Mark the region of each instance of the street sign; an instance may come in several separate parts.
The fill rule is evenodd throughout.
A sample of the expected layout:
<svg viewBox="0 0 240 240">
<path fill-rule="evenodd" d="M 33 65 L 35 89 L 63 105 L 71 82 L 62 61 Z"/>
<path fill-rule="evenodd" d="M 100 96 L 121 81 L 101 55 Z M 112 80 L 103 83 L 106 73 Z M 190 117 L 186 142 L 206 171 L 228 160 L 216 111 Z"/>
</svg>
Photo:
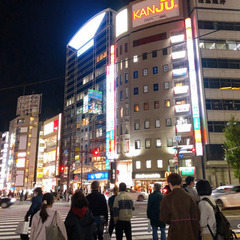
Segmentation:
<svg viewBox="0 0 240 240">
<path fill-rule="evenodd" d="M 183 158 L 185 156 L 183 154 L 179 154 L 179 158 Z"/>
<path fill-rule="evenodd" d="M 174 140 L 177 141 L 181 141 L 181 136 L 174 136 Z"/>
<path fill-rule="evenodd" d="M 64 152 L 65 155 L 68 155 L 68 149 L 65 149 Z"/>
</svg>

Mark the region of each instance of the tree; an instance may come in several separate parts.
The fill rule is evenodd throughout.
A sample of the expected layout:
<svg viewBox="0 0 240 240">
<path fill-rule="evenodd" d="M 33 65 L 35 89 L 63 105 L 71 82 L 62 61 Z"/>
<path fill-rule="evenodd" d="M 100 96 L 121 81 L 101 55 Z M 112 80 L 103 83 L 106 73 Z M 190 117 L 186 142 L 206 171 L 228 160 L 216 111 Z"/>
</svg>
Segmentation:
<svg viewBox="0 0 240 240">
<path fill-rule="evenodd" d="M 239 122 L 236 121 L 234 116 L 232 116 L 232 117 L 223 131 L 224 132 L 225 140 L 224 144 L 225 148 L 225 157 L 228 162 L 230 166 L 234 171 L 234 176 L 240 180 L 240 126 Z"/>
</svg>

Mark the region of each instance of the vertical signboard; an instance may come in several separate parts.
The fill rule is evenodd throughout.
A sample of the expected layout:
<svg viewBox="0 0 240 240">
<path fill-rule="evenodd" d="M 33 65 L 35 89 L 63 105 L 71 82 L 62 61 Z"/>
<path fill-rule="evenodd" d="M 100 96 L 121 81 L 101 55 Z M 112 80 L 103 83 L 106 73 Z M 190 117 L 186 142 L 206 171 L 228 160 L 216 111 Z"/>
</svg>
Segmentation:
<svg viewBox="0 0 240 240">
<path fill-rule="evenodd" d="M 106 100 L 106 166 L 108 166 L 107 170 L 108 168 L 109 170 L 109 161 L 114 159 L 115 141 L 114 127 L 115 111 L 115 87 L 114 89 L 115 80 L 114 72 L 115 66 L 114 68 L 115 58 L 114 45 L 112 45 L 110 51 L 110 65 L 107 66 L 107 75 L 106 79 L 107 83 Z"/>
<path fill-rule="evenodd" d="M 192 34 L 191 19 L 187 18 L 185 21 L 186 32 L 187 44 L 188 61 L 189 67 L 189 75 L 191 94 L 191 98 L 192 110 L 193 118 L 194 134 L 196 151 L 196 155 L 198 156 L 202 156 L 203 154 L 202 136 L 201 133 L 200 114 L 199 101 L 198 90 L 196 72 L 194 58 L 195 60 L 194 54 L 193 39 Z"/>
</svg>

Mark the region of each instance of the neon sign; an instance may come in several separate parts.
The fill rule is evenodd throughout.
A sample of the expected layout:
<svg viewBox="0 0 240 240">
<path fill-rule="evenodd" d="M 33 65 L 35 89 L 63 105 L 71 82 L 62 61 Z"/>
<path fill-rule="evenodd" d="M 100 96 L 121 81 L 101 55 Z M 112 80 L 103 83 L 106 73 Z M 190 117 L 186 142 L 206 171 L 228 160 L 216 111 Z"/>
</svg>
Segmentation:
<svg viewBox="0 0 240 240">
<path fill-rule="evenodd" d="M 133 27 L 152 22 L 159 20 L 165 19 L 170 17 L 174 17 L 179 15 L 179 7 L 178 0 L 149 0 L 147 1 L 143 1 L 139 3 L 137 3 L 132 6 L 132 13 Z"/>
<path fill-rule="evenodd" d="M 196 155 L 198 156 L 202 156 L 203 154 L 202 138 L 201 134 L 200 115 L 199 107 L 198 92 L 197 80 L 196 73 L 194 57 L 193 37 L 192 34 L 191 19 L 187 18 L 185 21 L 186 30 L 187 44 L 188 61 L 189 67 L 189 73 L 190 85 L 191 93 L 192 111 L 193 117 L 194 135 L 195 139 Z"/>
</svg>

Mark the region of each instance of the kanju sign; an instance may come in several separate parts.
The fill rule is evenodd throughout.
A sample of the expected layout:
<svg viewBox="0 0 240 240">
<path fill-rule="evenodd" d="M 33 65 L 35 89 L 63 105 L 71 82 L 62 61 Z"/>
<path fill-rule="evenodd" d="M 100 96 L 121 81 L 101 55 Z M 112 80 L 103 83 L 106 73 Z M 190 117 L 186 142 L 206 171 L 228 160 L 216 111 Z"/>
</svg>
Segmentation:
<svg viewBox="0 0 240 240">
<path fill-rule="evenodd" d="M 149 1 L 144 1 L 137 3 L 132 6 L 132 23 L 133 27 L 135 27 L 152 22 L 172 17 L 178 16 L 179 14 L 179 0 L 147 0 Z"/>
</svg>

